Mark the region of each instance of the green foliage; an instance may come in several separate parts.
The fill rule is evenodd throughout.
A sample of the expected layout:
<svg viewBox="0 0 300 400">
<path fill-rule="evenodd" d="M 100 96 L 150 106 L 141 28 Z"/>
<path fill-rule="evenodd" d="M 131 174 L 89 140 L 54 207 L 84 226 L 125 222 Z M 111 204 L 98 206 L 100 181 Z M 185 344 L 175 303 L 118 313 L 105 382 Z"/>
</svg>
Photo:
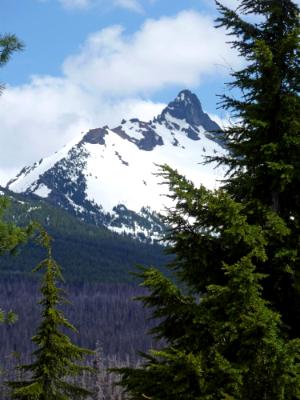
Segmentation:
<svg viewBox="0 0 300 400">
<path fill-rule="evenodd" d="M 141 243 L 135 240 L 114 233 L 105 228 L 90 225 L 79 220 L 65 211 L 49 204 L 41 199 L 24 196 L 7 192 L 11 205 L 6 211 L 4 216 L 6 222 L 12 223 L 22 226 L 32 225 L 32 221 L 36 221 L 45 227 L 54 240 L 53 255 L 59 264 L 64 266 L 64 276 L 68 282 L 80 282 L 84 281 L 97 282 L 133 282 L 134 277 L 128 273 L 138 264 L 153 264 L 161 268 L 166 264 L 169 259 L 164 253 L 163 247 L 157 244 L 153 245 Z M 43 256 L 43 249 L 29 241 L 15 257 L 5 256 L 0 258 L 0 281 L 8 275 L 29 275 L 32 269 L 32 265 L 36 265 Z"/>
<path fill-rule="evenodd" d="M 300 399 L 300 292 L 299 269 L 300 213 L 299 183 L 300 175 L 300 105 L 299 94 L 300 84 L 299 9 L 291 0 L 242 0 L 236 12 L 216 2 L 221 15 L 217 21 L 218 26 L 226 27 L 233 38 L 232 45 L 246 61 L 245 69 L 234 73 L 230 87 L 241 91 L 240 99 L 222 96 L 223 107 L 231 110 L 239 122 L 224 130 L 223 141 L 229 152 L 223 157 L 209 158 L 228 167 L 227 177 L 220 190 L 210 191 L 202 187 L 198 188 L 167 166 L 163 166 L 161 175 L 169 186 L 174 205 L 169 211 L 166 220 L 171 229 L 167 237 L 171 253 L 175 255 L 175 261 L 170 266 L 181 282 L 181 290 L 155 269 L 142 272 L 143 285 L 149 289 L 149 295 L 142 298 L 144 305 L 152 309 L 153 317 L 159 319 L 152 333 L 167 343 L 163 349 L 146 354 L 144 364 L 137 369 L 123 369 L 121 382 L 132 399 L 199 399 L 211 400 Z M 256 22 L 244 16 L 253 15 Z"/>
<path fill-rule="evenodd" d="M 13 34 L 7 34 L 3 35 L 0 35 L 0 67 L 4 66 L 9 60 L 14 52 L 21 51 L 24 47 L 23 43 Z M 3 89 L 3 86 L 0 86 L 0 94 Z"/>
<path fill-rule="evenodd" d="M 12 324 L 16 322 L 18 318 L 16 314 L 12 311 L 10 311 L 6 313 L 2 310 L 0 308 L 0 323 L 3 323 Z"/>
<path fill-rule="evenodd" d="M 7 63 L 14 52 L 23 50 L 24 46 L 14 34 L 7 34 L 3 35 L 0 35 L 0 67 Z"/>
<path fill-rule="evenodd" d="M 292 207 L 298 208 L 299 201 L 297 191 L 294 190 L 299 178 L 299 156 L 300 102 L 299 97 L 300 81 L 299 62 L 300 58 L 299 35 L 299 8 L 290 0 L 279 1 L 243 0 L 240 6 L 241 13 L 258 15 L 262 20 L 255 24 L 246 23 L 239 14 L 217 3 L 221 14 L 217 21 L 219 26 L 225 26 L 235 38 L 231 43 L 247 61 L 247 65 L 243 70 L 233 73 L 233 81 L 229 87 L 241 89 L 242 95 L 240 100 L 222 95 L 223 106 L 233 111 L 240 120 L 240 124 L 234 125 L 225 130 L 224 139 L 231 152 L 231 157 L 226 156 L 219 161 L 231 167 L 228 179 L 228 187 L 239 199 L 250 200 L 257 199 L 279 211 L 282 216 L 288 217 Z"/>
<path fill-rule="evenodd" d="M 233 73 L 233 81 L 229 87 L 241 90 L 241 98 L 238 100 L 229 96 L 222 96 L 223 106 L 231 111 L 241 122 L 227 128 L 224 133 L 224 140 L 230 151 L 230 155 L 217 160 L 229 168 L 225 189 L 236 199 L 246 204 L 256 222 L 263 224 L 264 214 L 260 206 L 272 208 L 284 222 L 290 233 L 283 238 L 270 237 L 267 250 L 268 262 L 260 266 L 260 270 L 270 275 L 264 287 L 266 296 L 281 314 L 285 323 L 291 327 L 291 336 L 296 337 L 300 336 L 300 317 L 298 312 L 300 305 L 299 257 L 300 223 L 300 198 L 299 194 L 300 174 L 299 156 L 300 152 L 300 47 L 299 43 L 300 29 L 299 8 L 293 1 L 257 0 L 245 0 L 240 2 L 239 14 L 217 3 L 221 14 L 217 21 L 219 26 L 224 26 L 229 30 L 229 34 L 235 37 L 232 44 L 247 61 L 246 67 L 240 71 Z M 242 14 L 255 14 L 260 18 L 259 22 L 251 24 L 243 20 Z"/>
<path fill-rule="evenodd" d="M 32 231 L 32 227 L 28 226 L 26 229 L 18 227 L 15 224 L 6 222 L 3 221 L 3 215 L 9 205 L 8 199 L 4 197 L 0 197 L 0 256 L 7 252 L 14 252 L 19 245 L 27 241 L 29 236 Z"/>
<path fill-rule="evenodd" d="M 81 364 L 86 355 L 94 353 L 87 349 L 81 348 L 73 344 L 67 335 L 63 332 L 63 328 L 76 331 L 75 327 L 65 318 L 63 314 L 58 308 L 59 305 L 66 302 L 61 289 L 56 286 L 56 282 L 63 279 L 59 265 L 55 261 L 52 256 L 51 247 L 51 239 L 45 231 L 41 230 L 39 241 L 42 246 L 47 249 L 48 254 L 46 259 L 37 266 L 34 271 L 44 270 L 43 282 L 41 288 L 42 299 L 39 303 L 42 307 L 42 320 L 37 332 L 32 341 L 36 344 L 37 348 L 33 354 L 35 360 L 31 365 L 26 365 L 19 367 L 24 371 L 31 373 L 30 379 L 23 381 L 9 382 L 10 387 L 13 389 L 12 394 L 13 398 L 19 399 L 38 400 L 56 400 L 83 399 L 92 393 L 72 381 L 83 371 L 93 372 L 93 369 L 86 367 Z"/>
<path fill-rule="evenodd" d="M 0 197 L 0 256 L 2 256 L 6 253 L 15 253 L 18 246 L 27 241 L 32 231 L 32 227 L 33 226 L 29 225 L 25 228 L 21 228 L 12 223 L 8 223 L 3 221 L 3 215 L 5 211 L 9 205 L 9 201 L 4 197 Z M 16 322 L 17 317 L 11 310 L 7 313 L 0 309 L 0 323 L 8 323 L 10 324 Z"/>
<path fill-rule="evenodd" d="M 13 252 L 16 250 L 17 246 L 26 241 L 31 231 L 31 227 L 24 229 L 16 227 L 15 225 L 3 222 L 3 213 L 7 208 L 9 204 L 8 200 L 4 197 L 0 197 L 0 257 L 7 252 Z M 0 35 L 0 67 L 4 66 L 9 60 L 11 56 L 14 52 L 19 51 L 23 49 L 23 45 L 18 39 L 15 35 L 9 34 L 4 35 Z M 10 310 L 7 314 L 2 310 L 0 308 L 0 324 L 4 322 L 7 323 L 14 323 L 18 317 Z M 0 85 L 0 95 L 3 89 L 3 85 Z"/>
<path fill-rule="evenodd" d="M 264 281 L 265 275 L 257 273 L 255 264 L 266 260 L 266 249 L 269 238 L 272 234 L 286 236 L 289 232 L 281 219 L 271 210 L 266 210 L 264 227 L 250 223 L 246 207 L 235 201 L 223 190 L 211 192 L 203 187 L 197 189 L 189 182 L 168 167 L 164 167 L 163 173 L 168 181 L 176 203 L 176 209 L 169 214 L 168 221 L 173 227 L 168 239 L 175 244 L 173 248 L 177 257 L 173 265 L 180 279 L 189 285 L 183 291 L 155 269 L 144 270 L 141 275 L 143 285 L 149 289 L 150 294 L 141 298 L 145 306 L 153 309 L 153 317 L 160 321 L 152 331 L 156 337 L 166 339 L 168 346 L 162 350 L 145 355 L 146 363 L 137 370 L 122 369 L 122 384 L 134 399 L 146 398 L 157 399 L 252 399 L 300 399 L 300 339 L 288 340 L 285 336 L 279 313 L 271 309 L 269 303 L 263 299 L 260 281 Z"/>
</svg>

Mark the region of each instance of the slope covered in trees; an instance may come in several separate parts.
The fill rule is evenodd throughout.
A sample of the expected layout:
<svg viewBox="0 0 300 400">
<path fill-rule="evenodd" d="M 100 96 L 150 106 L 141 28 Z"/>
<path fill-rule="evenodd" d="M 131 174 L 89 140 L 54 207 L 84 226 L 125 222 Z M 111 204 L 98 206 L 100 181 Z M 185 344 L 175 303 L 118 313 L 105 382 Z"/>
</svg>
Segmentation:
<svg viewBox="0 0 300 400">
<path fill-rule="evenodd" d="M 135 270 L 135 266 L 139 264 L 148 265 L 156 265 L 163 268 L 168 259 L 161 244 L 144 244 L 130 238 L 113 233 L 107 229 L 93 226 L 80 221 L 66 212 L 34 196 L 31 198 L 6 191 L 5 192 L 10 201 L 10 205 L 5 212 L 5 220 L 20 226 L 25 226 L 35 220 L 45 227 L 54 240 L 53 251 L 54 256 L 62 267 L 64 276 L 68 282 L 84 280 L 94 282 L 131 282 L 136 279 L 128 273 Z M 43 257 L 43 250 L 30 241 L 26 246 L 22 247 L 15 257 L 5 256 L 0 258 L 0 280 L 7 275 L 30 274 L 32 267 L 38 263 Z"/>
</svg>

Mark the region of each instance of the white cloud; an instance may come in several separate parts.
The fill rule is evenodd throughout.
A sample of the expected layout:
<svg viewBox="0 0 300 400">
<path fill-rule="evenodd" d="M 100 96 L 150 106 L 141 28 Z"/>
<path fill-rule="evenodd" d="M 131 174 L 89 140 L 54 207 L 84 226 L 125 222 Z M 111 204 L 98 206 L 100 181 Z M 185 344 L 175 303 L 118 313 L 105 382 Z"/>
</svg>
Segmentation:
<svg viewBox="0 0 300 400">
<path fill-rule="evenodd" d="M 65 8 L 70 9 L 84 9 L 88 8 L 92 6 L 102 5 L 106 1 L 102 0 L 58 0 L 61 5 Z M 138 0 L 111 0 L 106 2 L 110 5 L 114 7 L 118 7 L 139 13 L 143 11 L 143 8 L 140 1 Z"/>
<path fill-rule="evenodd" d="M 108 124 L 112 126 L 118 125 L 122 118 L 136 117 L 147 120 L 160 112 L 163 105 L 143 100 L 156 91 L 174 85 L 184 88 L 197 86 L 210 74 L 223 73 L 225 68 L 219 68 L 218 64 L 230 63 L 234 68 L 240 62 L 232 51 L 225 44 L 225 32 L 214 29 L 212 20 L 195 12 L 182 12 L 176 16 L 147 21 L 140 30 L 128 36 L 120 26 L 114 26 L 95 33 L 89 37 L 79 53 L 69 57 L 64 61 L 62 77 L 40 76 L 33 77 L 27 85 L 7 88 L 0 98 L 0 115 L 1 123 L 0 148 L 6 150 L 1 152 L 0 167 L 0 184 L 4 184 L 4 179 L 12 172 L 55 151 L 82 131 Z"/>
<path fill-rule="evenodd" d="M 185 11 L 172 18 L 168 17 L 157 20 L 148 20 L 139 31 L 130 36 L 126 35 L 120 26 L 109 27 L 90 36 L 84 45 L 80 53 L 70 57 L 65 61 L 63 69 L 66 75 L 74 82 L 84 87 L 93 88 L 98 91 L 120 95 L 152 91 L 173 84 L 185 86 L 198 85 L 210 74 L 221 72 L 220 65 L 229 64 L 235 67 L 240 61 L 232 50 L 224 44 L 225 40 L 224 30 L 216 30 L 212 19 L 192 11 Z"/>
</svg>

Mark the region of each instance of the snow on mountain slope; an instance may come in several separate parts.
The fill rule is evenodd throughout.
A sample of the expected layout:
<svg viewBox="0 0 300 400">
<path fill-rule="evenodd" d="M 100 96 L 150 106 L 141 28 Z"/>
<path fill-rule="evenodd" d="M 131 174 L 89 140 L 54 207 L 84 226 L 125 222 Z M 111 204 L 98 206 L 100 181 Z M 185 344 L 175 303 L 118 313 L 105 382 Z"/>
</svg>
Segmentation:
<svg viewBox="0 0 300 400">
<path fill-rule="evenodd" d="M 184 89 L 163 111 L 160 115 L 149 122 L 143 122 L 137 119 L 125 120 L 117 127 L 112 129 L 105 127 L 91 130 L 75 139 L 58 152 L 36 163 L 31 167 L 24 168 L 7 186 L 10 190 L 20 193 L 33 193 L 44 198 L 76 215 L 87 222 L 104 225 L 117 232 L 130 234 L 143 240 L 158 238 L 164 229 L 157 214 L 169 203 L 166 194 L 166 185 L 159 185 L 159 179 L 155 174 L 158 164 L 168 164 L 190 179 L 197 185 L 201 183 L 210 188 L 215 188 L 224 174 L 224 170 L 216 169 L 214 165 L 201 165 L 205 157 L 224 153 L 217 135 L 211 132 L 221 130 L 203 111 L 198 97 Z"/>
</svg>

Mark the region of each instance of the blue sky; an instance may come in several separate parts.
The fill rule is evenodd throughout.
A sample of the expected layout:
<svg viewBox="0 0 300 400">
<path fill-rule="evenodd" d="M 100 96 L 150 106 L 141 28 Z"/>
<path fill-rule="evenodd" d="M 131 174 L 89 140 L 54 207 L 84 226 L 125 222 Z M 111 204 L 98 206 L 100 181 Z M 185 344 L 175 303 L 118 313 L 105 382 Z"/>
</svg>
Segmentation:
<svg viewBox="0 0 300 400">
<path fill-rule="evenodd" d="M 17 54 L 1 71 L 0 81 L 6 82 L 7 88 L 0 100 L 0 116 L 2 123 L 2 132 L 0 136 L 0 148 L 5 149 L 0 162 L 0 185 L 19 169 L 53 152 L 82 131 L 105 124 L 116 125 L 125 116 L 147 119 L 158 113 L 165 104 L 173 99 L 182 88 L 189 88 L 198 95 L 206 112 L 224 119 L 226 114 L 216 108 L 217 94 L 224 93 L 224 82 L 228 81 L 230 69 L 238 69 L 242 62 L 226 43 L 225 31 L 214 29 L 215 8 L 213 0 L 2 0 L 0 20 L 1 33 L 14 33 L 26 43 L 24 52 Z M 237 0 L 224 0 L 227 5 L 235 7 Z"/>
<path fill-rule="evenodd" d="M 26 44 L 26 51 L 13 58 L 9 65 L 1 70 L 1 80 L 11 85 L 20 85 L 29 82 L 32 75 L 43 75 L 62 76 L 61 68 L 64 59 L 73 53 L 77 52 L 90 34 L 113 25 L 122 25 L 127 35 L 134 34 L 147 19 L 158 19 L 164 16 L 173 16 L 184 10 L 193 10 L 206 15 L 217 15 L 213 1 L 207 0 L 145 0 L 140 2 L 133 0 L 125 0 L 123 5 L 113 4 L 111 0 L 4 0 L 4 6 L 0 18 L 2 33 L 15 33 Z M 202 83 L 200 88 L 191 88 L 196 91 L 200 89 L 201 100 L 208 111 L 213 112 L 216 108 L 216 94 L 224 91 L 224 78 L 216 75 L 206 83 Z M 150 94 L 153 100 L 169 102 L 181 88 L 181 84 L 169 86 Z"/>
</svg>

